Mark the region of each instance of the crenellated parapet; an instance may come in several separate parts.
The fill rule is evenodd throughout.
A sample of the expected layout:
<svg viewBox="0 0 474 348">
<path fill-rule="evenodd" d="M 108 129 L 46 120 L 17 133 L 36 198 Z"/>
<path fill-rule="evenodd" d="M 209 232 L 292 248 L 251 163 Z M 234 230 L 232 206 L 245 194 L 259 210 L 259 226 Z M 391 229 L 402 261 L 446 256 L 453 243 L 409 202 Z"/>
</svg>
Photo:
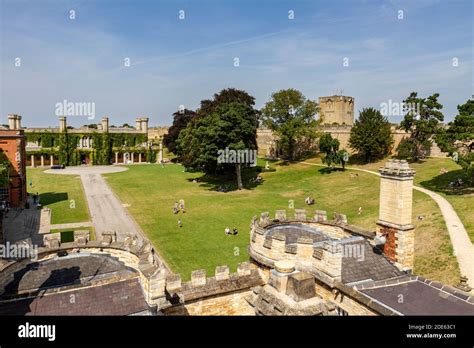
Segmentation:
<svg viewBox="0 0 474 348">
<path fill-rule="evenodd" d="M 344 214 L 334 213 L 332 220 L 328 220 L 327 213 L 321 210 L 310 212 L 303 209 L 295 209 L 294 217 L 288 217 L 285 210 L 277 210 L 274 219 L 270 218 L 270 212 L 261 213 L 260 218 L 254 217 L 251 224 L 250 243 L 248 250 L 251 258 L 259 264 L 273 268 L 276 261 L 287 260 L 294 260 L 297 269 L 314 274 L 330 283 L 341 280 L 343 252 L 347 250 L 347 246 L 359 243 L 367 238 L 373 238 L 374 233 L 356 228 L 347 224 L 347 219 Z"/>
<path fill-rule="evenodd" d="M 11 261 L 3 265 L 1 269 L 2 276 L 0 278 L 0 293 L 2 293 L 5 286 L 13 279 L 15 272 L 23 268 L 31 262 L 42 262 L 53 258 L 82 253 L 105 255 L 115 258 L 129 268 L 134 270 L 139 276 L 143 290 L 147 295 L 145 297 L 150 306 L 155 306 L 158 310 L 168 307 L 170 303 L 166 300 L 165 293 L 165 284 L 168 271 L 149 242 L 141 244 L 135 243 L 131 240 L 117 241 L 114 232 L 103 232 L 101 240 L 95 241 L 90 241 L 89 231 L 83 230 L 74 232 L 74 241 L 67 243 L 61 243 L 60 238 L 60 233 L 50 233 L 43 236 L 43 246 L 37 248 L 37 252 L 34 259 L 30 258 Z"/>
<path fill-rule="evenodd" d="M 236 273 L 230 273 L 230 269 L 227 265 L 221 266 L 217 266 L 215 270 L 214 276 L 208 277 L 204 269 L 196 270 L 191 273 L 191 280 L 183 282 L 180 274 L 169 274 L 166 279 L 166 292 L 172 304 L 182 304 L 191 301 L 207 298 L 213 296 L 236 292 L 249 289 L 256 286 L 263 285 L 265 282 L 256 266 L 248 262 L 238 264 Z"/>
</svg>

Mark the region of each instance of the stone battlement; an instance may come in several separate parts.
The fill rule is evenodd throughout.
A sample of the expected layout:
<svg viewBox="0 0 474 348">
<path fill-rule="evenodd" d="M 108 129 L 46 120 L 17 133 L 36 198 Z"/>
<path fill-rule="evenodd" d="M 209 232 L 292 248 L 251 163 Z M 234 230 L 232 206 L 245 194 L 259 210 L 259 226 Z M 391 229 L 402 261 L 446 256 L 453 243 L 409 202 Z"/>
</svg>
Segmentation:
<svg viewBox="0 0 474 348">
<path fill-rule="evenodd" d="M 385 166 L 380 168 L 379 171 L 382 175 L 394 176 L 407 177 L 412 177 L 414 176 L 416 172 L 414 169 L 410 168 L 408 162 L 405 160 L 397 160 L 389 159 L 385 164 Z"/>
<path fill-rule="evenodd" d="M 248 262 L 242 262 L 237 267 L 237 272 L 231 274 L 228 265 L 216 267 L 214 276 L 207 278 L 205 269 L 196 270 L 191 273 L 191 280 L 183 283 L 180 274 L 171 274 L 166 277 L 166 291 L 173 304 L 178 304 L 205 298 L 212 296 L 221 295 L 228 293 L 245 290 L 261 285 L 265 283 L 256 266 Z"/>
<path fill-rule="evenodd" d="M 74 242 L 66 243 L 60 243 L 60 233 L 52 233 L 44 235 L 44 246 L 38 248 L 37 253 L 37 260 L 28 259 L 12 260 L 2 264 L 0 280 L 0 293 L 2 293 L 5 285 L 12 281 L 15 272 L 25 267 L 32 262 L 42 262 L 57 257 L 80 253 L 103 254 L 114 257 L 120 261 L 126 266 L 134 270 L 138 273 L 143 290 L 147 294 L 146 298 L 149 305 L 155 306 L 159 309 L 168 307 L 169 303 L 165 298 L 165 283 L 167 270 L 159 259 L 150 243 L 146 243 L 140 246 L 135 243 L 130 239 L 118 242 L 113 232 L 103 233 L 101 241 L 90 241 L 88 231 L 76 231 L 79 233 L 74 233 Z"/>
<path fill-rule="evenodd" d="M 295 209 L 295 217 L 288 219 L 284 210 L 276 210 L 275 219 L 271 220 L 268 212 L 261 213 L 260 218 L 254 217 L 251 224 L 249 255 L 258 263 L 273 268 L 276 262 L 282 260 L 295 260 L 297 270 L 311 273 L 331 284 L 335 281 L 341 279 L 342 259 L 344 251 L 351 245 L 355 245 L 362 242 L 367 238 L 374 238 L 374 233 L 355 228 L 348 225 L 346 215 L 335 213 L 332 221 L 327 221 L 327 215 L 326 211 L 316 210 L 311 216 L 307 216 L 306 209 Z M 295 235 L 295 229 L 299 230 L 301 235 Z"/>
</svg>

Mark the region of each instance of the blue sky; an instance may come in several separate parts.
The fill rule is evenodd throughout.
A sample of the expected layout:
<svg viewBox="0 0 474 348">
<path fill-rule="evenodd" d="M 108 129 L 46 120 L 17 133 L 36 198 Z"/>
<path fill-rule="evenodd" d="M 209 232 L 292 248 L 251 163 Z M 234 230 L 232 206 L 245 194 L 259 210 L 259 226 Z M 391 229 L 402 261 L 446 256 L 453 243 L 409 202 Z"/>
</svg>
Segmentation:
<svg viewBox="0 0 474 348">
<path fill-rule="evenodd" d="M 0 0 L 1 20 L 0 34 L 1 46 L 1 123 L 7 123 L 7 113 L 22 114 L 24 126 L 56 126 L 55 104 L 65 99 L 74 102 L 95 102 L 97 123 L 103 115 L 110 116 L 112 124 L 133 123 L 135 117 L 149 116 L 151 126 L 171 124 L 171 115 L 181 105 L 191 109 L 198 107 L 200 100 L 209 98 L 222 88 L 233 87 L 246 90 L 256 98 L 258 108 L 263 106 L 273 92 L 290 87 L 299 89 L 310 99 L 337 93 L 354 96 L 356 111 L 369 106 L 378 107 L 389 100 L 400 102 L 414 89 L 423 97 L 439 91 L 446 120 L 451 120 L 456 114 L 456 106 L 466 101 L 473 93 L 473 1 L 465 0 L 359 1 L 355 0 L 309 1 L 232 1 L 196 1 L 106 0 L 86 1 Z M 69 125 L 78 126 L 92 122 L 83 115 L 68 118 Z M 185 20 L 179 20 L 179 10 L 185 10 Z M 70 9 L 75 11 L 76 20 L 69 19 Z M 124 67 L 124 59 L 128 57 L 132 66 Z M 349 58 L 349 66 L 343 67 L 343 57 Z M 15 67 L 16 57 L 21 58 L 21 66 Z M 294 20 L 287 18 L 290 10 L 294 11 Z M 239 67 L 234 66 L 234 57 L 239 57 Z M 403 20 L 398 19 L 399 10 L 403 11 Z M 453 66 L 453 58 L 457 58 L 458 66 Z M 392 117 L 390 121 L 397 122 L 400 118 Z"/>
</svg>

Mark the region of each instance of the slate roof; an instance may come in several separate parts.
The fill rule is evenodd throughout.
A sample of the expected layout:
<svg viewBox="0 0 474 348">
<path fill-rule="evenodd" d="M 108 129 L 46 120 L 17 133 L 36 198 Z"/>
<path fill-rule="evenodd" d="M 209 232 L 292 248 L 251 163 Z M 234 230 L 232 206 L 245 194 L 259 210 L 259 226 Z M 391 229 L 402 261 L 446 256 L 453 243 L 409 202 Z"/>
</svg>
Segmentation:
<svg viewBox="0 0 474 348">
<path fill-rule="evenodd" d="M 124 275 L 129 274 L 133 274 L 134 272 L 117 259 L 106 255 L 78 254 L 73 254 L 66 257 L 56 257 L 52 259 L 40 262 L 32 262 L 21 269 L 13 273 L 14 279 L 5 286 L 5 292 L 0 298 L 7 297 L 18 294 L 39 289 L 57 287 L 75 284 L 83 284 L 95 279 L 103 278 L 118 273 Z"/>
<path fill-rule="evenodd" d="M 368 280 L 373 280 L 375 281 L 397 277 L 405 274 L 399 270 L 382 254 L 374 252 L 373 247 L 365 240 L 354 242 L 350 245 L 359 244 L 362 246 L 363 258 L 356 254 L 352 257 L 344 256 L 342 259 L 342 275 L 341 277 L 342 283 L 346 284 Z"/>
<path fill-rule="evenodd" d="M 435 282 L 413 278 L 397 284 L 360 289 L 359 291 L 373 299 L 395 310 L 404 315 L 474 315 L 474 297 L 445 285 Z"/>
<path fill-rule="evenodd" d="M 291 224 L 277 225 L 268 229 L 265 234 L 265 238 L 268 239 L 275 233 L 281 233 L 285 234 L 286 238 L 286 243 L 287 245 L 296 243 L 299 237 L 303 237 L 312 238 L 313 242 L 317 242 L 331 239 L 322 231 L 302 224 L 294 223 Z"/>
<path fill-rule="evenodd" d="M 98 286 L 85 287 L 66 292 L 47 294 L 43 296 L 0 302 L 0 315 L 121 315 L 129 315 L 144 312 L 149 309 L 145 300 L 143 292 L 140 284 L 138 278 L 133 278 Z M 71 295 L 74 295 L 74 302 L 71 304 Z"/>
</svg>

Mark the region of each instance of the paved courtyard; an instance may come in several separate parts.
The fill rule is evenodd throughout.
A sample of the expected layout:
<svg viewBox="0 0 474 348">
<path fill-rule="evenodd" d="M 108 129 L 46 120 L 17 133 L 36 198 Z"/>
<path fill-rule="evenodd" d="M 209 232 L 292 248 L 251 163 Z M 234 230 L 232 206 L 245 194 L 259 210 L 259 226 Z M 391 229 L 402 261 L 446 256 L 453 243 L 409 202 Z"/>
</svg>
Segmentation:
<svg viewBox="0 0 474 348">
<path fill-rule="evenodd" d="M 136 223 L 110 188 L 101 174 L 119 172 L 127 170 L 127 167 L 111 166 L 79 166 L 77 167 L 69 167 L 64 169 L 58 170 L 51 169 L 46 171 L 46 173 L 62 175 L 80 175 L 89 209 L 89 211 L 96 234 L 96 238 L 100 239 L 103 232 L 110 231 L 116 232 L 118 242 L 122 241 L 126 238 L 135 236 L 140 245 L 145 238 L 140 228 Z"/>
</svg>

